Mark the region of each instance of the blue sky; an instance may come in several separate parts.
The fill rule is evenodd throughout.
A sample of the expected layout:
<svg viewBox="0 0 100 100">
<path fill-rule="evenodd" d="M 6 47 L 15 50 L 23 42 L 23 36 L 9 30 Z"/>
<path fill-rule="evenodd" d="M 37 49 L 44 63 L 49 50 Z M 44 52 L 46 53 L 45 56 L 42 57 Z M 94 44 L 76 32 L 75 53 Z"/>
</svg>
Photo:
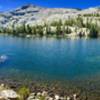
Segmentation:
<svg viewBox="0 0 100 100">
<path fill-rule="evenodd" d="M 0 0 L 0 11 L 6 11 L 14 9 L 23 5 L 29 4 L 33 4 L 41 6 L 48 7 L 53 8 L 51 7 L 56 7 L 61 8 L 59 7 L 64 8 L 82 8 L 82 9 L 90 7 L 99 6 L 100 4 L 100 0 Z"/>
</svg>

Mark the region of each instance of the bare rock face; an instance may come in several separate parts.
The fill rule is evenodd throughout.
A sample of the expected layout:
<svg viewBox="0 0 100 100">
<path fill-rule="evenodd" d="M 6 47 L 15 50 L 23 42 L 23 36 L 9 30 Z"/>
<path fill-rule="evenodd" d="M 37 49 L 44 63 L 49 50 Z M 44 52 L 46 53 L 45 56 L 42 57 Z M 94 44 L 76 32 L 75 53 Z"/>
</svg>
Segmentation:
<svg viewBox="0 0 100 100">
<path fill-rule="evenodd" d="M 82 10 L 75 9 L 61 8 L 47 8 L 41 7 L 34 5 L 26 5 L 24 6 L 23 6 L 11 11 L 2 13 L 0 15 L 0 27 L 9 27 L 15 25 L 17 26 L 23 24 L 23 23 L 32 25 L 36 24 L 34 25 L 39 24 L 43 24 L 45 22 L 49 23 L 55 20 L 59 20 L 60 19 L 65 20 L 69 18 L 69 17 L 73 17 L 71 18 L 75 17 L 80 14 L 82 15 L 83 14 L 88 14 L 99 13 L 100 15 L 100 8 L 96 7 Z"/>
<path fill-rule="evenodd" d="M 6 100 L 10 99 L 11 100 L 15 100 L 19 98 L 19 95 L 13 90 L 8 89 L 6 90 L 2 90 L 0 93 L 0 100 Z"/>
<path fill-rule="evenodd" d="M 78 12 L 80 12 L 76 9 L 58 8 L 47 8 L 41 7 L 34 5 L 26 5 L 24 6 L 23 6 L 11 11 L 2 13 L 1 15 L 0 13 L 0 26 L 7 27 L 5 26 L 10 26 L 14 24 L 19 25 L 24 23 L 28 24 L 32 24 L 35 23 L 35 25 L 38 21 L 40 23 L 42 21 L 53 21 L 51 20 L 56 19 L 62 18 L 64 19 L 68 17 L 68 16 L 72 16 L 74 13 L 74 15 Z"/>
</svg>

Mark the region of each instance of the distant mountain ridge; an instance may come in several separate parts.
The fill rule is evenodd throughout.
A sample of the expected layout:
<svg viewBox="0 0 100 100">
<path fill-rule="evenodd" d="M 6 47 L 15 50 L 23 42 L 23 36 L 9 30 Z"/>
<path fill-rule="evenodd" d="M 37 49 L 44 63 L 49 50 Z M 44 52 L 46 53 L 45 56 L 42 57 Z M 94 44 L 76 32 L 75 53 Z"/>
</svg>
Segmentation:
<svg viewBox="0 0 100 100">
<path fill-rule="evenodd" d="M 59 20 L 60 19 L 65 20 L 69 18 L 70 17 L 75 17 L 79 15 L 86 14 L 99 13 L 100 15 L 100 7 L 88 8 L 89 9 L 80 10 L 76 9 L 62 8 L 47 8 L 34 5 L 30 4 L 29 5 L 25 5 L 14 10 L 7 12 L 1 13 L 0 16 L 0 26 L 4 27 L 8 27 L 12 25 L 13 24 L 19 25 L 24 23 L 27 24 L 33 25 L 36 24 L 44 24 L 42 23 L 47 22 L 49 23 L 55 20 Z"/>
</svg>

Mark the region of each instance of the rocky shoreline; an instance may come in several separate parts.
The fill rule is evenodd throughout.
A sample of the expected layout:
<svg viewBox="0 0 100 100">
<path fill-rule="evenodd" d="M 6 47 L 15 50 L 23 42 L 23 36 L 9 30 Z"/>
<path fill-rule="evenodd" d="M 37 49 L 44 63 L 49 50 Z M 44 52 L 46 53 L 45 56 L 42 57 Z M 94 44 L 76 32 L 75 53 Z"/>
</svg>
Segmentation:
<svg viewBox="0 0 100 100">
<path fill-rule="evenodd" d="M 72 92 L 74 93 L 67 95 L 69 94 L 64 95 L 66 94 L 62 94 L 62 95 L 58 93 L 59 94 L 52 92 L 54 91 L 49 90 L 39 89 L 39 87 L 36 87 L 38 88 L 34 87 L 35 88 L 37 89 L 35 91 L 31 91 L 31 89 L 29 87 L 25 86 L 23 86 L 19 88 L 16 90 L 12 89 L 15 87 L 11 88 L 10 86 L 3 84 L 1 84 L 0 87 L 0 100 L 83 100 L 87 100 L 86 97 L 87 99 L 86 95 L 84 99 L 82 99 L 81 95 L 79 94 L 81 93 L 75 92 L 77 93 Z"/>
<path fill-rule="evenodd" d="M 75 83 L 71 84 L 70 82 L 70 84 L 66 83 L 65 85 L 60 83 L 53 82 L 48 84 L 49 83 L 42 83 L 38 81 L 39 82 L 33 81 L 28 83 L 24 81 L 20 81 L 8 79 L 7 81 L 7 79 L 3 80 L 5 79 L 0 79 L 0 100 L 100 100 L 100 92 L 98 87 L 98 89 L 93 87 L 91 83 L 91 81 L 88 85 L 84 86 L 86 87 L 84 88 L 80 86 L 79 87 L 74 84 Z M 87 88 L 92 87 L 89 89 Z M 81 84 L 82 86 L 84 85 L 82 84 Z M 6 97 L 7 96 L 9 97 Z"/>
<path fill-rule="evenodd" d="M 15 80 L 11 81 L 12 80 L 0 80 L 0 100 L 99 100 L 100 98 L 99 90 L 98 93 L 96 90 L 95 92 L 91 89 L 92 90 L 88 91 L 80 87 L 72 87 L 67 84 L 66 83 L 66 87 L 62 86 L 59 86 L 61 85 L 55 83 L 50 85 L 51 84 L 45 84 L 47 83 L 42 84 L 36 83 L 38 82 L 33 82 L 29 84 L 21 82 L 19 82 Z"/>
</svg>

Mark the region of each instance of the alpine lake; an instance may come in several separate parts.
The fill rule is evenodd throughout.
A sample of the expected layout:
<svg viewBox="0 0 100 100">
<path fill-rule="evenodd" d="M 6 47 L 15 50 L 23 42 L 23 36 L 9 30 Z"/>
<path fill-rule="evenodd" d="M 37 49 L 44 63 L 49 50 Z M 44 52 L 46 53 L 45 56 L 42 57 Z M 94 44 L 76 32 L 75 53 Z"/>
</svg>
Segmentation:
<svg viewBox="0 0 100 100">
<path fill-rule="evenodd" d="M 0 54 L 1 58 L 6 57 L 6 59 L 2 62 L 1 60 L 0 65 L 0 80 L 3 81 L 11 80 L 15 82 L 20 81 L 27 83 L 32 82 L 45 83 L 51 84 L 55 85 L 60 84 L 61 87 L 67 88 L 73 86 L 73 88 L 77 87 L 87 91 L 91 91 L 94 95 L 99 95 L 100 97 L 100 39 L 88 39 L 82 38 L 78 39 L 74 39 L 54 38 L 41 37 L 31 38 L 24 38 L 20 37 L 8 36 L 0 35 Z"/>
</svg>

